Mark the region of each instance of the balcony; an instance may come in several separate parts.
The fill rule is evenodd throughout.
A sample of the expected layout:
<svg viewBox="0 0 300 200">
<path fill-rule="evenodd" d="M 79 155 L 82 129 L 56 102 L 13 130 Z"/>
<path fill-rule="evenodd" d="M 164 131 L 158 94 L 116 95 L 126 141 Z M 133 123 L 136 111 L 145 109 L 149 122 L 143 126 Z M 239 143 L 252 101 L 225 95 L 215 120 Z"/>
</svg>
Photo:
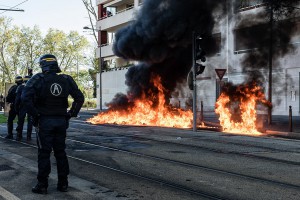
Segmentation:
<svg viewBox="0 0 300 200">
<path fill-rule="evenodd" d="M 115 0 L 97 0 L 96 3 L 96 5 L 101 4 L 106 4 L 111 2 Z"/>
<path fill-rule="evenodd" d="M 116 30 L 121 26 L 128 23 L 128 22 L 132 21 L 134 14 L 135 10 L 134 7 L 129 7 L 131 8 L 128 8 L 118 12 L 114 15 L 104 18 L 100 19 L 102 20 L 97 21 L 97 27 L 101 27 L 101 30 L 106 30 L 111 32 L 115 32 L 113 31 Z"/>
<path fill-rule="evenodd" d="M 112 48 L 113 44 L 105 44 L 107 45 L 102 45 L 101 48 L 101 57 L 106 57 L 113 56 L 114 54 L 112 50 Z M 99 46 L 96 51 L 96 57 L 99 57 L 99 51 L 100 53 L 99 48 Z"/>
</svg>

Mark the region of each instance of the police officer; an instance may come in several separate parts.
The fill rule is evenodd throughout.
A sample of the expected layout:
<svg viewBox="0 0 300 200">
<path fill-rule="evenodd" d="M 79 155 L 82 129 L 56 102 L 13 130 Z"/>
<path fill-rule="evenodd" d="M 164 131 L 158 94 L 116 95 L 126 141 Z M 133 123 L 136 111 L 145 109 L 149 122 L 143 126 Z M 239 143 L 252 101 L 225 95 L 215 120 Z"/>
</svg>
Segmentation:
<svg viewBox="0 0 300 200">
<path fill-rule="evenodd" d="M 7 123 L 8 134 L 7 135 L 5 138 L 9 139 L 13 139 L 13 122 L 17 115 L 17 113 L 15 110 L 15 106 L 14 106 L 16 95 L 16 93 L 17 87 L 23 83 L 23 80 L 21 76 L 17 76 L 16 75 L 15 80 L 16 85 L 13 85 L 9 90 L 6 98 L 6 102 L 10 103 L 10 108 Z"/>
<path fill-rule="evenodd" d="M 0 96 L 0 110 L 1 112 L 3 108 L 4 110 L 4 98 L 2 94 Z"/>
<path fill-rule="evenodd" d="M 32 188 L 32 192 L 46 195 L 48 186 L 48 177 L 51 171 L 50 156 L 51 151 L 53 150 L 56 160 L 58 177 L 57 190 L 62 192 L 66 192 L 68 188 L 68 183 L 69 165 L 65 150 L 66 146 L 65 142 L 69 119 L 72 117 L 76 117 L 84 102 L 84 96 L 71 76 L 63 74 L 56 74 L 61 72 L 56 57 L 51 54 L 46 54 L 40 57 L 39 62 L 42 72 L 35 75 L 28 81 L 22 93 L 22 100 L 28 112 L 33 118 L 33 125 L 37 127 L 38 161 L 38 174 L 37 176 L 38 182 L 35 187 Z M 69 94 L 74 100 L 69 111 L 67 111 L 68 105 L 68 98 Z"/>
<path fill-rule="evenodd" d="M 26 113 L 26 111 L 21 100 L 21 95 L 23 90 L 25 86 L 26 85 L 22 84 L 17 87 L 16 94 L 15 102 L 14 107 L 15 105 L 15 110 L 18 114 L 18 124 L 17 129 L 16 127 L 17 133 L 16 140 L 19 141 L 23 138 L 22 137 L 23 127 L 27 111 Z M 32 128 L 32 121 L 31 116 L 27 114 L 27 141 L 29 141 L 31 140 Z M 25 83 L 32 77 L 28 75 L 23 78 L 24 83 Z"/>
</svg>

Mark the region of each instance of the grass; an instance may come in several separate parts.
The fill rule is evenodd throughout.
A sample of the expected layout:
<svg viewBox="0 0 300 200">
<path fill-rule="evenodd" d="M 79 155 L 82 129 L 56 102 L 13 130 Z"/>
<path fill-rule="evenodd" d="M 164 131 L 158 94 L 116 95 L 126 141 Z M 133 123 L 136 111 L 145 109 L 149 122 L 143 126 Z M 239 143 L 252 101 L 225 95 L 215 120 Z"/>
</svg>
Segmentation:
<svg viewBox="0 0 300 200">
<path fill-rule="evenodd" d="M 4 114 L 0 114 L 0 123 L 6 123 L 7 122 L 7 118 L 8 117 L 4 116 Z"/>
<path fill-rule="evenodd" d="M 0 114 L 0 123 L 7 123 L 7 118 L 4 114 Z M 16 123 L 18 118 L 16 115 L 16 119 L 15 117 L 14 123 Z M 28 118 L 25 118 L 25 122 L 26 120 Z"/>
</svg>

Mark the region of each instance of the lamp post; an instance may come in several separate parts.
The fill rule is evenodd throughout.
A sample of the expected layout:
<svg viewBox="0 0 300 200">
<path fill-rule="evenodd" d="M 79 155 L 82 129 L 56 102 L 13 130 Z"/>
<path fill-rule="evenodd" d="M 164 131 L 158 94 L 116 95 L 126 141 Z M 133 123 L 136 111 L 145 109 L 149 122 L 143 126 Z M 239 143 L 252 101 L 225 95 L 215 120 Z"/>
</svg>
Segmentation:
<svg viewBox="0 0 300 200">
<path fill-rule="evenodd" d="M 97 43 L 98 41 L 99 55 L 99 107 L 101 112 L 102 110 L 102 65 L 101 48 L 101 27 L 98 28 L 100 29 L 96 29 L 85 26 L 84 28 L 83 26 L 83 29 L 95 31 L 95 30 L 98 31 L 99 35 L 98 39 Z"/>
</svg>

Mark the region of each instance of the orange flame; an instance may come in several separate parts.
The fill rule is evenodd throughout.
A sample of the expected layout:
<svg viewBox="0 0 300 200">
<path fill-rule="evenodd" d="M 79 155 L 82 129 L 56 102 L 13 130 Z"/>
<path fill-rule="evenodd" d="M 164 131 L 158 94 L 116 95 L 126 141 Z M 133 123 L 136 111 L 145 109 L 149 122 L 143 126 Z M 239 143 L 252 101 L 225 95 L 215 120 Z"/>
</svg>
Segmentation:
<svg viewBox="0 0 300 200">
<path fill-rule="evenodd" d="M 261 135 L 261 133 L 257 130 L 256 125 L 256 105 L 258 101 L 262 102 L 262 103 L 270 105 L 265 98 L 265 96 L 260 87 L 255 84 L 252 88 L 250 85 L 242 86 L 238 87 L 234 97 L 230 97 L 224 93 L 221 94 L 216 103 L 216 107 L 215 111 L 219 116 L 219 120 L 224 132 L 244 134 L 251 135 Z M 235 111 L 238 110 L 239 119 L 238 121 L 234 120 L 233 114 L 237 112 Z"/>
<path fill-rule="evenodd" d="M 148 99 L 144 93 L 143 98 L 134 102 L 134 106 L 126 109 L 127 110 L 112 110 L 110 109 L 106 112 L 99 113 L 95 116 L 87 120 L 89 122 L 93 124 L 103 124 L 107 123 L 110 124 L 133 125 L 161 126 L 164 127 L 190 128 L 193 115 L 191 111 L 185 111 L 181 109 L 172 107 L 166 105 L 164 93 L 164 89 L 161 83 L 161 78 L 155 75 L 152 80 L 154 85 L 158 91 L 157 105 L 154 106 L 154 103 Z"/>
</svg>

